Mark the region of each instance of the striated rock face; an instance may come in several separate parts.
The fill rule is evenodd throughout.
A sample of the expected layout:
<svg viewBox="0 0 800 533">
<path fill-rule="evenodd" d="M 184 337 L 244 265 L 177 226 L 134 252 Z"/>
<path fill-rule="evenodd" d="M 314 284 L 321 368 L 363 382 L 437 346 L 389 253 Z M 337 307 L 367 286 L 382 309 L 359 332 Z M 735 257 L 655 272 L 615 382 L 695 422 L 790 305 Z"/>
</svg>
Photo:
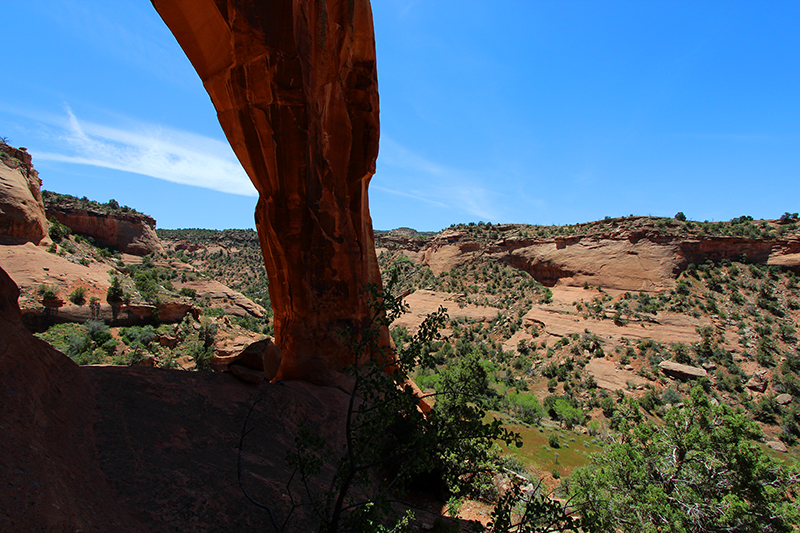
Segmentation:
<svg viewBox="0 0 800 533">
<path fill-rule="evenodd" d="M 369 297 L 364 290 L 365 284 L 380 284 L 366 189 L 375 169 L 379 135 L 377 74 L 371 8 L 368 0 L 290 0 L 274 2 L 251 0 L 151 0 L 196 69 L 217 110 L 220 123 L 238 157 L 260 194 L 255 217 L 270 284 L 270 295 L 275 314 L 276 343 L 284 353 L 277 379 L 306 379 L 322 384 L 336 379 L 334 371 L 354 362 L 351 348 L 341 339 L 344 330 L 361 331 L 370 316 Z"/>
<path fill-rule="evenodd" d="M 47 228 L 47 222 L 41 196 L 41 181 L 31 162 L 31 156 L 24 150 L 13 148 L 0 141 L 0 237 L 32 242 L 38 244 L 46 234 Z"/>
<path fill-rule="evenodd" d="M 642 228 L 632 230 L 620 228 L 613 232 L 591 235 L 556 236 L 547 238 L 521 237 L 514 235 L 517 226 L 495 226 L 499 236 L 493 240 L 477 240 L 465 231 L 450 228 L 430 238 L 413 240 L 405 243 L 394 237 L 381 236 L 379 246 L 391 251 L 401 251 L 414 262 L 428 266 L 436 276 L 479 258 L 497 259 L 528 273 L 538 281 L 549 287 L 557 285 L 578 287 L 584 284 L 627 291 L 659 292 L 673 287 L 677 276 L 690 263 L 701 264 L 708 260 L 740 260 L 744 256 L 751 262 L 774 265 L 800 270 L 800 240 L 794 235 L 767 239 L 726 236 L 671 235 L 659 233 L 654 226 L 648 226 L 647 219 L 643 218 Z M 513 235 L 510 239 L 499 235 Z"/>
<path fill-rule="evenodd" d="M 67 226 L 74 232 L 90 236 L 107 245 L 116 247 L 123 252 L 135 255 L 144 255 L 164 252 L 163 248 L 155 232 L 156 221 L 152 217 L 139 213 L 119 213 L 109 214 L 62 204 L 47 203 L 46 210 L 47 216 L 55 219 Z"/>
</svg>

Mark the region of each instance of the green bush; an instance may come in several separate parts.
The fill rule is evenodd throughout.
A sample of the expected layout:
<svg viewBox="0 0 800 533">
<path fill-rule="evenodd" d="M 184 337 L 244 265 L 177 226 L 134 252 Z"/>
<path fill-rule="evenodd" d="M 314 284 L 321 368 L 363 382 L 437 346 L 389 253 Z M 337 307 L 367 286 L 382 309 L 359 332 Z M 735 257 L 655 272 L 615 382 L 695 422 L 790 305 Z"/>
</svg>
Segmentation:
<svg viewBox="0 0 800 533">
<path fill-rule="evenodd" d="M 56 300 L 58 297 L 58 293 L 59 291 L 57 287 L 45 284 L 40 284 L 37 290 L 38 294 L 42 300 Z"/>
<path fill-rule="evenodd" d="M 196 296 L 196 289 L 186 287 L 182 287 L 179 291 L 179 295 L 191 298 L 195 298 Z"/>
<path fill-rule="evenodd" d="M 548 443 L 551 448 L 560 448 L 560 440 L 557 434 L 553 433 L 551 433 L 548 438 Z"/>
<path fill-rule="evenodd" d="M 48 234 L 54 242 L 61 242 L 65 238 L 69 236 L 72 232 L 70 228 L 61 223 L 54 219 L 49 219 L 50 225 L 48 230 Z"/>
<path fill-rule="evenodd" d="M 82 305 L 85 303 L 86 289 L 83 287 L 78 287 L 72 291 L 68 297 L 69 301 L 77 305 Z"/>
<path fill-rule="evenodd" d="M 800 483 L 797 469 L 771 458 L 757 443 L 762 434 L 758 426 L 741 412 L 724 405 L 713 405 L 700 387 L 695 387 L 684 407 L 669 409 L 661 426 L 647 420 L 623 429 L 623 435 L 601 453 L 593 455 L 590 466 L 575 469 L 571 476 L 567 495 L 580 514 L 596 523 L 602 531 L 616 531 L 622 523 L 626 532 L 641 533 L 660 530 L 681 533 L 705 531 L 756 531 L 790 533 L 800 522 L 800 512 L 795 495 Z"/>
<path fill-rule="evenodd" d="M 123 301 L 124 297 L 124 293 L 119 277 L 115 275 L 111 279 L 111 284 L 107 291 L 106 299 L 110 303 L 118 303 Z"/>
<path fill-rule="evenodd" d="M 126 328 L 121 328 L 119 332 L 124 343 L 125 343 L 133 349 L 150 350 L 152 341 L 154 340 L 156 333 L 154 328 L 150 324 L 145 326 L 133 326 Z"/>
</svg>

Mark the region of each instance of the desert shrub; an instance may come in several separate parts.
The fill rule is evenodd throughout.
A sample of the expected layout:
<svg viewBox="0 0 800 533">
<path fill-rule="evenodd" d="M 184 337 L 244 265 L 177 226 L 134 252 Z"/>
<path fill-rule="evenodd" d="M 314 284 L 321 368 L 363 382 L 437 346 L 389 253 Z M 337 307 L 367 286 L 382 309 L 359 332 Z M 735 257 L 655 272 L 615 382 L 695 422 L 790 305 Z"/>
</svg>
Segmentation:
<svg viewBox="0 0 800 533">
<path fill-rule="evenodd" d="M 133 277 L 136 289 L 145 301 L 153 303 L 157 302 L 157 295 L 159 286 L 157 281 L 154 277 L 143 272 L 136 272 Z"/>
<path fill-rule="evenodd" d="M 186 287 L 182 287 L 179 291 L 179 295 L 191 298 L 195 298 L 196 296 L 196 289 Z"/>
<path fill-rule="evenodd" d="M 54 219 L 49 219 L 50 225 L 48 230 L 48 234 L 52 240 L 52 241 L 57 243 L 61 241 L 72 233 L 71 229 L 63 224 Z"/>
<path fill-rule="evenodd" d="M 532 394 L 528 394 L 516 392 L 510 392 L 508 396 L 509 403 L 511 408 L 518 418 L 525 423 L 530 424 L 537 424 L 544 415 L 544 410 L 536 397 Z"/>
<path fill-rule="evenodd" d="M 85 303 L 86 289 L 83 287 L 78 287 L 72 291 L 68 297 L 71 302 L 77 305 L 82 305 Z"/>
<path fill-rule="evenodd" d="M 119 277 L 115 275 L 111 279 L 111 284 L 107 290 L 106 298 L 109 303 L 115 303 L 122 302 L 124 297 L 124 292 Z"/>
<path fill-rule="evenodd" d="M 576 508 L 587 518 L 593 519 L 602 531 L 615 531 L 620 524 L 625 524 L 624 530 L 637 533 L 662 530 L 680 533 L 699 531 L 748 531 L 791 532 L 800 521 L 800 509 L 791 495 L 798 489 L 799 478 L 796 469 L 771 458 L 756 444 L 762 433 L 753 421 L 726 405 L 713 405 L 700 388 L 696 386 L 684 407 L 669 409 L 661 426 L 649 421 L 629 426 L 622 436 L 593 457 L 590 466 L 574 469 L 567 492 Z"/>
<path fill-rule="evenodd" d="M 37 290 L 38 295 L 40 296 L 42 300 L 56 300 L 58 297 L 59 289 L 55 286 L 44 284 L 40 284 Z"/>
<path fill-rule="evenodd" d="M 125 343 L 133 349 L 138 348 L 144 350 L 150 350 L 152 341 L 154 340 L 156 333 L 155 329 L 150 324 L 145 326 L 133 326 L 126 328 L 121 328 L 119 332 L 124 343 Z"/>
</svg>

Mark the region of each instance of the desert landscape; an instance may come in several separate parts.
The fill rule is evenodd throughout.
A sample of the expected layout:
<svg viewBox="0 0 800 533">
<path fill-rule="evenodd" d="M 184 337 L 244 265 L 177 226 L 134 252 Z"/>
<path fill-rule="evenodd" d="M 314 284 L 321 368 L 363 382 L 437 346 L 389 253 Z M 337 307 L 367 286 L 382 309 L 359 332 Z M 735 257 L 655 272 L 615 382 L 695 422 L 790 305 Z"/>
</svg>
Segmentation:
<svg viewBox="0 0 800 533">
<path fill-rule="evenodd" d="M 254 229 L 164 229 L 134 206 L 51 191 L 34 152 L 0 141 L 0 531 L 470 531 L 511 532 L 690 531 L 791 532 L 800 529 L 800 216 L 788 211 L 766 220 L 744 215 L 725 221 L 695 221 L 678 211 L 674 216 L 627 216 L 563 225 L 460 223 L 436 232 L 373 229 L 367 190 L 375 169 L 380 131 L 375 45 L 370 4 L 330 2 L 330 9 L 302 0 L 294 11 L 277 2 L 153 0 L 154 6 L 187 55 L 211 98 L 223 130 L 258 193 Z"/>
</svg>

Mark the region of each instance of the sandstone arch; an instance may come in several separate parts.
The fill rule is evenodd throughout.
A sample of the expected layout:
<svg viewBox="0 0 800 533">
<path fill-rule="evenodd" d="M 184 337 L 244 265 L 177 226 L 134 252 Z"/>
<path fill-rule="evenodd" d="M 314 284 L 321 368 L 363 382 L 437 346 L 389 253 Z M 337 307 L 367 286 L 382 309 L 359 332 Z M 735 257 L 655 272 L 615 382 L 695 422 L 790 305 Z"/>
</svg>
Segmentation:
<svg viewBox="0 0 800 533">
<path fill-rule="evenodd" d="M 216 109 L 220 123 L 235 152 L 260 194 L 255 217 L 270 284 L 270 293 L 275 313 L 276 342 L 285 354 L 277 379 L 304 379 L 319 383 L 335 382 L 335 371 L 352 362 L 352 354 L 339 338 L 342 327 L 362 327 L 369 314 L 365 284 L 380 284 L 367 191 L 378 153 L 379 109 L 374 38 L 370 0 L 151 0 L 196 69 Z"/>
</svg>

